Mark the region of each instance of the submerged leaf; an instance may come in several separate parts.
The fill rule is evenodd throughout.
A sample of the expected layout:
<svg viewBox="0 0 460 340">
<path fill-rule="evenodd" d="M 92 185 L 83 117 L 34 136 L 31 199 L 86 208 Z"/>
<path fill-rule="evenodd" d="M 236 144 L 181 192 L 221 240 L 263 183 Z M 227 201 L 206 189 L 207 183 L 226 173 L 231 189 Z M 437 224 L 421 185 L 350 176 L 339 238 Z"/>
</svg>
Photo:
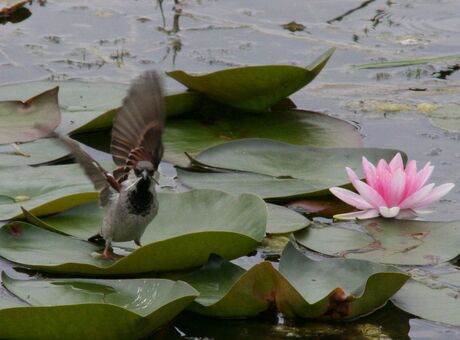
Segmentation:
<svg viewBox="0 0 460 340">
<path fill-rule="evenodd" d="M 303 87 L 313 80 L 319 73 L 328 61 L 335 49 L 330 49 L 305 68 L 288 65 L 272 65 L 243 67 L 219 71 L 201 76 L 192 76 L 180 70 L 172 71 L 166 73 L 171 77 L 178 81 L 190 89 L 204 94 L 215 101 L 240 109 L 249 111 L 260 112 L 265 111 L 277 103 L 282 99 L 290 95 Z"/>
<path fill-rule="evenodd" d="M 381 61 L 373 63 L 364 64 L 352 65 L 354 68 L 363 69 L 373 69 L 388 68 L 409 66 L 416 65 L 437 63 L 455 60 L 460 60 L 460 54 L 452 55 L 438 57 L 420 58 L 411 59 L 407 60 L 391 61 Z"/>
<path fill-rule="evenodd" d="M 0 337 L 11 339 L 80 339 L 84 338 L 93 339 L 116 339 L 139 338 L 147 336 L 176 316 L 198 295 L 196 291 L 186 283 L 160 279 L 101 280 L 87 279 L 17 280 L 11 278 L 3 274 L 3 284 L 12 292 L 32 306 L 17 306 L 3 302 L 4 298 L 0 296 Z"/>
<path fill-rule="evenodd" d="M 24 102 L 14 100 L 0 101 L 0 144 L 5 144 L 19 142 L 26 142 L 35 140 L 46 136 L 49 133 L 43 131 L 53 131 L 59 125 L 61 118 L 58 102 L 58 92 L 59 88 L 55 87 L 31 98 Z M 37 123 L 47 128 L 41 131 L 36 128 Z"/>
</svg>

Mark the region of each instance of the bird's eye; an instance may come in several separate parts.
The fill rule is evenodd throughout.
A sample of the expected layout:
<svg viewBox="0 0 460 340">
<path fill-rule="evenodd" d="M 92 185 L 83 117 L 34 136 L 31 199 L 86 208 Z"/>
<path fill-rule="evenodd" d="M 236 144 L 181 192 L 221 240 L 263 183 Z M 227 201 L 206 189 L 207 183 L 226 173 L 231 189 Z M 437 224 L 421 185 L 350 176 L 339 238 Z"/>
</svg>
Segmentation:
<svg viewBox="0 0 460 340">
<path fill-rule="evenodd" d="M 136 168 L 134 168 L 134 172 L 136 176 L 139 176 L 141 172 L 139 172 L 141 171 Z"/>
</svg>

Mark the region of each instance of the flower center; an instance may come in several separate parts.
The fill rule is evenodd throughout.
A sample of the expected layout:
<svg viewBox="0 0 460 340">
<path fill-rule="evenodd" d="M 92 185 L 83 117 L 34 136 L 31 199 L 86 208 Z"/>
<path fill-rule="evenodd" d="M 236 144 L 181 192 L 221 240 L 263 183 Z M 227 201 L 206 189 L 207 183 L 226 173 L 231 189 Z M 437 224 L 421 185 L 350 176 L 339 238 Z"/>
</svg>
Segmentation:
<svg viewBox="0 0 460 340">
<path fill-rule="evenodd" d="M 379 212 L 383 217 L 387 218 L 391 218 L 395 217 L 399 214 L 400 210 L 400 208 L 398 207 L 393 207 L 389 208 L 385 207 L 381 207 L 379 208 Z"/>
</svg>

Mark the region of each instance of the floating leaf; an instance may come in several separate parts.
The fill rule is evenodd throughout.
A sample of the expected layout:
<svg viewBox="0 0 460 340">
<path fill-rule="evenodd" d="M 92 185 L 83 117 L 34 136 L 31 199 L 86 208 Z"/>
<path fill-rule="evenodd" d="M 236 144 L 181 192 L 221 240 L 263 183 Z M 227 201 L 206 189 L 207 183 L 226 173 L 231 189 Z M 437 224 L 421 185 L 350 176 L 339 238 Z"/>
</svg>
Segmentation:
<svg viewBox="0 0 460 340">
<path fill-rule="evenodd" d="M 458 133 L 460 130 L 460 105 L 457 103 L 452 103 L 445 105 L 438 108 L 436 107 L 432 110 L 428 110 L 424 113 L 430 120 L 434 125 L 449 131 Z"/>
<path fill-rule="evenodd" d="M 38 124 L 45 126 L 47 130 L 53 130 L 59 125 L 61 117 L 58 102 L 58 86 L 23 102 L 15 100 L 0 101 L 0 144 L 5 144 L 17 142 L 26 142 L 35 140 L 45 136 L 48 133 L 36 129 L 35 125 Z"/>
<path fill-rule="evenodd" d="M 210 253 L 215 253 L 229 259 L 235 258 L 251 252 L 264 237 L 267 218 L 266 204 L 255 195 L 247 194 L 236 196 L 213 190 L 195 190 L 178 194 L 159 194 L 160 209 L 157 216 L 147 229 L 142 239 L 144 246 L 135 250 L 127 256 L 114 263 L 91 255 L 91 253 L 103 251 L 101 246 L 52 232 L 21 222 L 13 222 L 0 229 L 0 256 L 32 268 L 51 272 L 74 273 L 89 275 L 123 275 L 156 271 L 166 271 L 184 269 L 201 265 L 206 262 Z M 63 226 L 50 226 L 63 233 L 69 233 L 78 229 L 74 226 L 82 226 L 82 231 L 75 236 L 86 237 L 101 229 L 100 215 L 92 222 L 83 216 L 78 219 L 66 221 L 74 224 L 73 229 L 67 229 Z M 89 205 L 85 208 L 91 209 L 95 206 Z M 89 211 L 88 215 L 97 216 Z"/>
<path fill-rule="evenodd" d="M 0 337 L 11 339 L 113 339 L 144 338 L 179 314 L 197 295 L 197 292 L 184 282 L 178 282 L 162 279 L 101 280 L 77 279 L 29 280 L 24 281 L 13 279 L 3 274 L 3 284 L 12 292 L 34 307 L 15 307 L 1 302 L 4 298 L 0 297 Z"/>
<path fill-rule="evenodd" d="M 202 100 L 202 95 L 196 92 L 188 91 L 187 92 L 170 95 L 165 96 L 166 114 L 168 118 L 179 116 L 193 111 L 199 108 L 199 106 Z M 114 119 L 119 109 L 118 107 L 105 112 L 83 125 L 71 131 L 70 134 L 78 134 L 97 131 L 111 128 Z"/>
<path fill-rule="evenodd" d="M 54 138 L 46 138 L 15 145 L 10 144 L 0 145 L 0 167 L 7 167 L 27 165 L 35 165 L 57 161 L 66 158 L 69 153 L 65 147 Z"/>
<path fill-rule="evenodd" d="M 263 262 L 256 265 L 247 272 L 240 267 L 217 256 L 212 256 L 206 265 L 196 271 L 179 277 L 180 279 L 185 281 L 200 292 L 200 296 L 190 305 L 188 309 L 193 312 L 206 315 L 229 318 L 244 317 L 254 316 L 269 308 L 274 301 L 274 293 L 276 284 L 274 270 L 270 262 Z"/>
<path fill-rule="evenodd" d="M 200 169 L 217 170 L 213 172 L 195 172 L 185 169 L 178 169 L 179 179 L 188 186 L 194 188 L 214 188 L 233 193 L 250 192 L 256 193 L 265 199 L 276 200 L 328 194 L 328 187 L 345 185 L 349 181 L 344 170 L 346 166 L 353 168 L 360 176 L 362 156 L 366 156 L 371 162 L 375 162 L 382 158 L 389 160 L 396 154 L 397 150 L 383 149 L 351 148 L 329 149 L 314 148 L 294 145 L 263 139 L 248 139 L 228 143 L 207 149 L 198 155 L 191 164 Z"/>
<path fill-rule="evenodd" d="M 216 101 L 242 110 L 258 112 L 265 111 L 277 103 L 282 99 L 290 95 L 303 87 L 313 80 L 319 73 L 328 61 L 335 49 L 330 49 L 305 68 L 289 65 L 276 65 L 243 67 L 218 71 L 209 74 L 198 76 L 192 76 L 180 70 L 172 71 L 166 73 L 171 77 L 178 81 L 190 89 L 206 94 L 210 98 Z"/>
<path fill-rule="evenodd" d="M 317 261 L 310 260 L 293 247 L 292 243 L 288 245 L 283 252 L 279 266 L 280 273 L 285 277 L 285 282 L 280 282 L 277 291 L 281 292 L 276 297 L 278 309 L 287 316 L 298 316 L 306 318 L 316 318 L 320 317 L 327 318 L 350 319 L 367 314 L 384 305 L 389 298 L 402 287 L 409 277 L 394 267 L 360 260 L 332 259 Z"/>
<path fill-rule="evenodd" d="M 200 292 L 200 296 L 188 307 L 192 311 L 202 314 L 223 317 L 244 317 L 253 316 L 269 308 L 275 302 L 280 312 L 289 317 L 350 319 L 367 314 L 380 307 L 406 282 L 409 276 L 399 271 L 394 267 L 371 263 L 366 261 L 337 259 L 318 261 L 310 260 L 294 248 L 292 244 L 288 244 L 282 254 L 279 273 L 270 262 L 262 262 L 246 271 L 236 265 L 215 257 L 210 258 L 209 262 L 202 268 L 191 273 L 178 276 Z"/>
<path fill-rule="evenodd" d="M 225 115 L 218 107 L 206 114 L 195 113 L 194 115 L 168 120 L 164 137 L 164 142 L 166 151 L 165 158 L 174 163 L 184 166 L 188 164 L 188 159 L 184 156 L 184 152 L 195 155 L 207 148 L 236 139 L 256 137 L 272 139 L 295 144 L 324 147 L 361 147 L 361 136 L 354 126 L 344 121 L 319 113 L 300 110 L 275 111 L 257 115 L 233 110 Z"/>
<path fill-rule="evenodd" d="M 59 105 L 62 116 L 62 121 L 58 128 L 61 133 L 67 133 L 87 124 L 102 113 L 109 111 L 119 106 L 126 93 L 128 86 L 124 84 L 105 82 L 85 82 L 72 80 L 59 82 L 47 81 L 40 81 L 1 86 L 0 89 L 0 100 L 9 100 L 16 99 L 19 93 L 24 98 L 30 97 L 54 87 L 59 86 Z"/>
<path fill-rule="evenodd" d="M 288 208 L 268 203 L 267 205 L 268 209 L 268 214 L 267 227 L 266 232 L 270 234 L 280 234 L 293 232 L 307 227 L 311 223 L 308 219 L 302 215 Z"/>
<path fill-rule="evenodd" d="M 460 244 L 460 222 L 432 222 L 408 221 L 393 219 L 374 219 L 364 221 L 345 223 L 336 223 L 332 225 L 312 225 L 307 229 L 295 234 L 296 240 L 305 247 L 327 255 L 366 260 L 375 262 L 405 265 L 430 265 L 448 261 L 456 257 L 459 253 L 458 245 Z"/>
<path fill-rule="evenodd" d="M 460 60 L 460 54 L 452 55 L 438 57 L 422 58 L 411 59 L 407 60 L 391 61 L 382 61 L 373 63 L 354 65 L 352 67 L 360 69 L 376 69 L 387 68 L 402 67 L 416 65 L 427 64 L 431 64 L 443 62 L 450 61 Z"/>
<path fill-rule="evenodd" d="M 2 184 L 0 188 L 0 196 L 11 198 L 11 201 L 0 204 L 0 220 L 6 220 L 16 217 L 22 216 L 21 205 L 38 216 L 56 213 L 93 200 L 98 197 L 98 193 L 94 192 L 93 186 L 77 164 L 67 165 L 34 167 L 10 167 L 0 168 L 0 177 L 2 180 Z M 15 198 L 20 196 L 28 197 L 28 200 L 21 200 L 17 201 Z"/>
<path fill-rule="evenodd" d="M 460 288 L 460 272 L 455 273 L 441 274 L 433 279 L 426 280 L 412 279 L 392 298 L 392 302 L 398 307 L 407 312 L 432 321 L 441 322 L 456 326 L 460 326 L 460 314 L 459 310 Z"/>
</svg>

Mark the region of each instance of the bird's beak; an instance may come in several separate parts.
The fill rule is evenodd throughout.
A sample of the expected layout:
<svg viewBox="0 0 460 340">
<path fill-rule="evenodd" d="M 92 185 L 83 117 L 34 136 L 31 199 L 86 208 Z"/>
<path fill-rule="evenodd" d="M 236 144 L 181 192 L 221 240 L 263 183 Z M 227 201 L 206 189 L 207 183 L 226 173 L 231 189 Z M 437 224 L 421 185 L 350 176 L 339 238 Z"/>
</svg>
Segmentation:
<svg viewBox="0 0 460 340">
<path fill-rule="evenodd" d="M 142 174 L 142 178 L 146 181 L 149 177 L 149 174 L 147 170 L 143 170 L 141 176 Z"/>
</svg>

